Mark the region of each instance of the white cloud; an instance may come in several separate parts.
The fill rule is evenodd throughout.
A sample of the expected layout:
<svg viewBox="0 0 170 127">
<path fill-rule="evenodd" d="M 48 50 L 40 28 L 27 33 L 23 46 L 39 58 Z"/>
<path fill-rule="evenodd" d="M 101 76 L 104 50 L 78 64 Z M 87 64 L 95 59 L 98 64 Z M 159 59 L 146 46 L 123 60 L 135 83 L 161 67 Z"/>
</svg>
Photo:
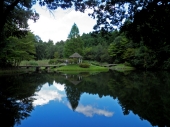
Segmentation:
<svg viewBox="0 0 170 127">
<path fill-rule="evenodd" d="M 88 16 L 88 13 L 84 13 L 73 11 L 75 10 L 71 8 L 71 9 L 64 10 L 59 8 L 51 13 L 50 13 L 48 9 L 43 8 L 38 5 L 36 5 L 33 7 L 36 11 L 36 12 L 40 14 L 40 19 L 35 23 L 31 20 L 28 21 L 29 26 L 31 31 L 36 35 L 40 36 L 43 41 L 47 41 L 50 39 L 54 41 L 55 42 L 62 40 L 66 40 L 69 33 L 73 24 L 76 23 L 79 29 L 81 35 L 84 33 L 88 33 L 93 31 L 93 27 L 96 23 L 96 20 L 95 20 Z"/>
<path fill-rule="evenodd" d="M 83 114 L 88 117 L 93 117 L 95 115 L 102 115 L 108 117 L 112 117 L 114 113 L 115 112 L 111 112 L 106 110 L 98 109 L 89 105 L 85 106 L 81 104 L 79 104 L 75 111 L 76 111 Z M 68 106 L 71 110 L 71 107 L 69 103 L 68 102 Z"/>
<path fill-rule="evenodd" d="M 62 85 L 58 83 L 57 84 L 54 80 L 53 85 L 54 86 L 59 90 L 62 91 L 64 91 L 64 85 Z"/>
<path fill-rule="evenodd" d="M 57 89 L 49 89 L 51 88 L 47 85 L 49 84 L 45 84 L 45 86 L 44 84 L 40 91 L 35 93 L 37 95 L 33 97 L 36 99 L 33 103 L 34 106 L 40 105 L 44 105 L 49 103 L 50 101 L 55 100 L 61 101 L 64 96 L 65 98 L 65 95 L 61 93 L 58 92 Z"/>
</svg>

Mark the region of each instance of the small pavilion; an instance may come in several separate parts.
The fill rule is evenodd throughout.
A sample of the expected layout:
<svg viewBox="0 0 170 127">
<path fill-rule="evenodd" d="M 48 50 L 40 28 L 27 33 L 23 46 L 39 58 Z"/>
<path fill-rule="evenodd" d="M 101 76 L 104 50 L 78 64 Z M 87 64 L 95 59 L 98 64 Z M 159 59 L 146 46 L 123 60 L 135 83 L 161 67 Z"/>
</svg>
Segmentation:
<svg viewBox="0 0 170 127">
<path fill-rule="evenodd" d="M 82 63 L 82 56 L 77 53 L 75 53 L 71 55 L 70 58 L 74 58 L 78 59 L 78 63 Z"/>
</svg>

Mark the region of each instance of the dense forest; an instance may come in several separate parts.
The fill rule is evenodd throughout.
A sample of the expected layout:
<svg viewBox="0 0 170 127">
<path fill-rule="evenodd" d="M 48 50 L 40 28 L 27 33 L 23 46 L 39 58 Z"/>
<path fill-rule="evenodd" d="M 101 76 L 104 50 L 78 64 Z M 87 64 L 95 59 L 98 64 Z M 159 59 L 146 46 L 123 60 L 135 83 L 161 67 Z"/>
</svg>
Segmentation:
<svg viewBox="0 0 170 127">
<path fill-rule="evenodd" d="M 33 59 L 37 60 L 50 59 L 65 59 L 75 52 L 77 52 L 83 56 L 83 59 L 93 61 L 112 63 L 123 63 L 142 69 L 170 69 L 170 61 L 169 57 L 170 51 L 170 37 L 167 31 L 169 30 L 170 26 L 169 24 L 170 18 L 169 14 L 170 10 L 170 5 L 168 0 L 149 0 L 143 1 L 139 0 L 135 2 L 130 0 L 105 0 L 99 1 L 65 0 L 61 1 L 55 0 L 37 0 L 41 6 L 47 6 L 48 9 L 54 10 L 59 7 L 66 9 L 74 6 L 76 11 L 84 12 L 85 8 L 93 8 L 94 12 L 88 15 L 94 18 L 97 18 L 97 24 L 94 26 L 95 32 L 84 34 L 80 36 L 78 28 L 76 24 L 73 25 L 67 40 L 66 41 L 54 42 L 51 39 L 47 42 L 43 42 L 40 37 L 36 36 L 27 29 L 28 27 L 27 20 L 29 19 L 38 20 L 39 15 L 30 8 L 36 3 L 36 0 L 30 1 L 32 0 L 2 0 L 0 4 L 2 18 L 3 20 L 0 26 L 0 67 L 2 68 L 12 66 L 18 66 L 22 60 L 29 60 Z M 113 25 L 116 25 L 118 29 L 113 29 Z M 125 4 L 129 5 L 127 9 L 125 9 Z M 124 23 L 122 23 L 122 19 L 126 19 Z"/>
</svg>

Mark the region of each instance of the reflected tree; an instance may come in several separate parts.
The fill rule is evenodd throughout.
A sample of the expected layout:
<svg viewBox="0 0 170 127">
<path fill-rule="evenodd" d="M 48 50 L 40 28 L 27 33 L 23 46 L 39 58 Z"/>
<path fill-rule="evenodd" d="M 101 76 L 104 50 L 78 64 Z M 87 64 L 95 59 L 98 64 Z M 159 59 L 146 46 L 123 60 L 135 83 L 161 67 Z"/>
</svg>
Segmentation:
<svg viewBox="0 0 170 127">
<path fill-rule="evenodd" d="M 115 80 L 112 80 L 109 85 L 113 87 L 111 88 L 110 86 L 110 92 L 112 92 L 111 95 L 117 98 L 118 98 L 119 102 L 122 107 L 123 112 L 126 116 L 127 115 L 131 112 L 138 115 L 142 119 L 148 120 L 153 126 L 157 126 L 161 127 L 170 126 L 169 122 L 170 120 L 170 111 L 168 108 L 170 105 L 170 98 L 169 100 L 170 94 L 169 90 L 170 88 L 170 81 L 168 77 L 170 74 L 167 72 L 155 72 L 157 73 L 151 72 L 146 72 L 142 73 L 131 73 L 130 75 L 126 75 L 118 74 L 114 77 L 119 77 Z"/>
<path fill-rule="evenodd" d="M 78 106 L 81 94 L 81 92 L 77 87 L 72 85 L 73 84 L 69 85 L 67 84 L 65 88 L 65 89 L 67 96 L 68 99 L 73 110 L 74 111 L 77 107 Z"/>
<path fill-rule="evenodd" d="M 12 127 L 15 125 L 20 124 L 21 120 L 25 119 L 25 118 L 29 117 L 31 112 L 34 108 L 32 104 L 32 103 L 34 100 L 33 96 L 35 92 L 39 91 L 40 90 L 42 85 L 48 81 L 45 75 L 35 74 L 24 74 L 20 75 L 6 75 L 0 76 L 0 101 L 1 99 L 0 106 L 0 114 L 1 124 L 6 126 L 7 127 Z"/>
<path fill-rule="evenodd" d="M 110 96 L 114 98 L 112 99 L 118 99 L 119 103 L 122 108 L 124 115 L 128 115 L 131 112 L 138 115 L 142 120 L 148 120 L 152 125 L 153 126 L 157 126 L 161 127 L 170 126 L 169 122 L 170 120 L 170 90 L 169 92 L 170 86 L 170 78 L 169 80 L 170 73 L 168 72 L 141 72 L 143 71 L 137 72 L 138 71 L 126 73 L 119 72 L 113 71 L 115 72 L 108 72 L 96 74 L 84 77 L 83 78 L 81 82 L 77 85 L 70 84 L 70 82 L 65 82 L 66 86 L 65 88 L 67 95 L 69 101 L 71 105 L 73 110 L 75 110 L 78 105 L 80 99 L 81 93 L 98 94 L 100 98 L 101 97 L 106 96 Z"/>
</svg>

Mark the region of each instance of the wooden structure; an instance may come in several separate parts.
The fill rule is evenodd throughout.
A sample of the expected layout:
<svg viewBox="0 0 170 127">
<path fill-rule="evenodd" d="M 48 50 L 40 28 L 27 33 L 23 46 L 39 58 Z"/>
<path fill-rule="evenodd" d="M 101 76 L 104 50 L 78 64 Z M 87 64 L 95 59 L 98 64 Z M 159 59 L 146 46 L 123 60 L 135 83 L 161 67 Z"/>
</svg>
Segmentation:
<svg viewBox="0 0 170 127">
<path fill-rule="evenodd" d="M 77 53 L 75 53 L 71 55 L 70 58 L 74 58 L 78 59 L 77 63 L 82 63 L 82 56 Z"/>
<path fill-rule="evenodd" d="M 57 65 L 41 65 L 43 66 L 35 65 L 25 65 L 23 66 L 18 66 L 21 68 L 25 68 L 29 69 L 30 68 L 35 68 L 35 71 L 38 72 L 39 72 L 41 67 L 45 67 L 45 71 L 46 69 L 48 73 L 50 71 L 48 70 L 52 67 L 56 68 L 57 67 L 59 66 Z"/>
<path fill-rule="evenodd" d="M 103 67 L 110 67 L 118 65 L 116 64 L 105 64 L 107 65 L 103 65 Z"/>
</svg>

